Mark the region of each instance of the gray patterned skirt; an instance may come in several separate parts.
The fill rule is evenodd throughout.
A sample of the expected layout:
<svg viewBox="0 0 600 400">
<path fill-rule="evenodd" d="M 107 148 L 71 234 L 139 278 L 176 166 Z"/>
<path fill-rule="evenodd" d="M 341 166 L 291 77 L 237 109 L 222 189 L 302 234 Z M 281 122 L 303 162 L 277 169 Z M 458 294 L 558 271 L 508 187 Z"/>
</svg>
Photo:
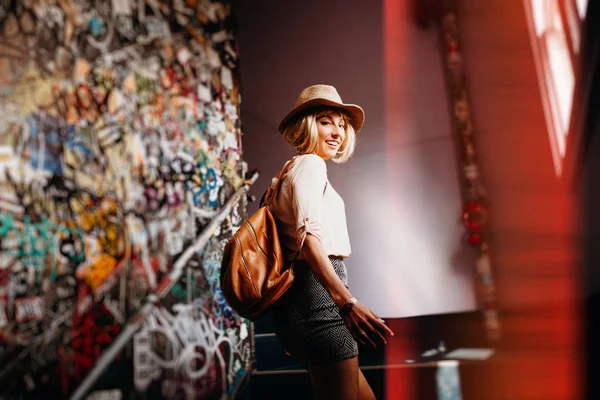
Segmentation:
<svg viewBox="0 0 600 400">
<path fill-rule="evenodd" d="M 358 355 L 358 345 L 340 316 L 338 308 L 305 261 L 301 260 L 295 263 L 295 279 L 292 286 L 273 307 L 273 315 L 275 322 L 275 333 L 287 351 L 305 365 L 317 365 L 340 361 L 354 357 Z M 336 273 L 348 288 L 346 267 L 341 258 L 329 256 L 330 260 Z"/>
</svg>

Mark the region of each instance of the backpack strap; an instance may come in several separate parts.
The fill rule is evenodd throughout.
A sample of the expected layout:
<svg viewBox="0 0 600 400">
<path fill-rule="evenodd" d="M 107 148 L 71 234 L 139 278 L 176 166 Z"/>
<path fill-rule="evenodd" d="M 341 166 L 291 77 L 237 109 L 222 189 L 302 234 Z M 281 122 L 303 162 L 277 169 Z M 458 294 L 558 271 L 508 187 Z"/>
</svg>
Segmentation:
<svg viewBox="0 0 600 400">
<path fill-rule="evenodd" d="M 260 207 L 269 206 L 272 201 L 279 190 L 282 184 L 283 179 L 293 164 L 297 156 L 294 156 L 285 166 L 280 172 L 277 176 L 277 182 L 274 188 L 270 185 L 263 197 L 263 201 Z"/>
</svg>

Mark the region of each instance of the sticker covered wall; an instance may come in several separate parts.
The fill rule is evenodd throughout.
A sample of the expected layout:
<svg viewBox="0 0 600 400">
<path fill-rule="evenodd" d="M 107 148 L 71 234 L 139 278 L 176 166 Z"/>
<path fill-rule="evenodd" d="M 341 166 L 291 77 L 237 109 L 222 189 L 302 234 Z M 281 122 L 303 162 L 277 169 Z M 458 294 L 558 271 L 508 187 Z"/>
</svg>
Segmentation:
<svg viewBox="0 0 600 400">
<path fill-rule="evenodd" d="M 0 0 L 0 397 L 34 397 L 40 393 L 70 396 L 97 362 L 132 325 L 132 319 L 155 292 L 155 300 L 134 335 L 103 372 L 95 387 L 120 398 L 226 398 L 232 396 L 253 363 L 252 326 L 229 310 L 220 292 L 218 274 L 223 246 L 244 215 L 246 204 L 240 203 L 203 249 L 189 256 L 186 250 L 225 202 L 244 182 L 239 113 L 238 56 L 231 6 L 224 0 L 62 0 L 32 1 Z M 171 273 L 177 264 L 180 275 Z"/>
</svg>

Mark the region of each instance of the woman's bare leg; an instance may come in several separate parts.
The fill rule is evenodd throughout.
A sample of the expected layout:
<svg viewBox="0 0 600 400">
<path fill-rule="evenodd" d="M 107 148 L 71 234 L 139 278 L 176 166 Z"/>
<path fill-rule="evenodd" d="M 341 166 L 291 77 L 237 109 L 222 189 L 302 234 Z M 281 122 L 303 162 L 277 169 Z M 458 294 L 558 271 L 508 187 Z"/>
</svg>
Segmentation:
<svg viewBox="0 0 600 400">
<path fill-rule="evenodd" d="M 324 365 L 312 366 L 309 369 L 313 391 L 317 400 L 359 400 L 359 374 L 358 361 L 357 356 L 349 359 Z"/>
<path fill-rule="evenodd" d="M 364 376 L 360 368 L 358 372 L 359 376 L 359 392 L 358 399 L 361 400 L 376 400 L 376 398 L 372 389 L 367 381 Z"/>
</svg>

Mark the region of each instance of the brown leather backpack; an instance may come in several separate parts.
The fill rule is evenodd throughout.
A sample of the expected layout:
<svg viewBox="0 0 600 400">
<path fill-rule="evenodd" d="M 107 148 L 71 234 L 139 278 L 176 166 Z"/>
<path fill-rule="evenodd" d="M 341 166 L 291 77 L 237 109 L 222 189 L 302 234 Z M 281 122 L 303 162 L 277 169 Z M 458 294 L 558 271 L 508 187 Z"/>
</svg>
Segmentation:
<svg viewBox="0 0 600 400">
<path fill-rule="evenodd" d="M 221 265 L 220 278 L 222 292 L 228 304 L 241 316 L 250 320 L 255 321 L 269 309 L 292 285 L 294 278 L 294 272 L 292 266 L 298 256 L 298 252 L 291 264 L 287 266 L 283 257 L 277 227 L 276 221 L 269 207 L 271 202 L 280 188 L 284 177 L 293 163 L 292 159 L 280 173 L 275 188 L 269 187 L 265 196 L 264 205 L 245 222 L 226 244 Z"/>
</svg>

